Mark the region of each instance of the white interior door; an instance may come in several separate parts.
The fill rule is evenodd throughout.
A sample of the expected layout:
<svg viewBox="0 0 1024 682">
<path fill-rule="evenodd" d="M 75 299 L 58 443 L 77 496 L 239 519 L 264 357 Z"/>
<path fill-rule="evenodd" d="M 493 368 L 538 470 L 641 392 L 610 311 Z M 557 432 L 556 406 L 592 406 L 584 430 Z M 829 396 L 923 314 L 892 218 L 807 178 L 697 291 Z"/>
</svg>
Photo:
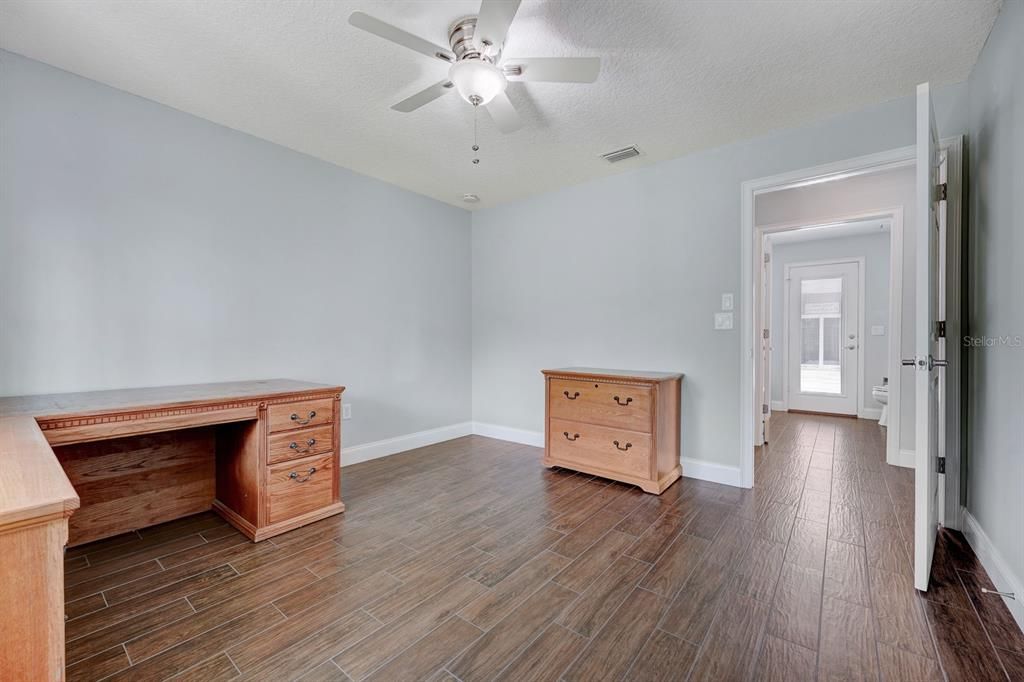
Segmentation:
<svg viewBox="0 0 1024 682">
<path fill-rule="evenodd" d="M 790 265 L 786 266 L 787 316 L 787 409 L 835 414 L 856 415 L 859 394 L 858 377 L 860 314 L 860 269 L 857 260 L 824 264 Z"/>
<path fill-rule="evenodd" d="M 939 194 L 939 143 L 928 83 L 917 86 L 917 137 L 916 184 L 917 222 L 915 226 L 916 246 L 916 292 L 915 357 L 903 361 L 915 367 L 916 412 L 915 419 L 915 511 L 914 574 L 916 589 L 927 591 L 938 526 L 938 510 L 940 498 L 940 479 L 938 471 L 938 431 L 939 373 L 945 364 L 945 359 L 934 359 L 939 352 L 937 329 L 940 236 L 939 203 L 943 196 Z"/>
</svg>

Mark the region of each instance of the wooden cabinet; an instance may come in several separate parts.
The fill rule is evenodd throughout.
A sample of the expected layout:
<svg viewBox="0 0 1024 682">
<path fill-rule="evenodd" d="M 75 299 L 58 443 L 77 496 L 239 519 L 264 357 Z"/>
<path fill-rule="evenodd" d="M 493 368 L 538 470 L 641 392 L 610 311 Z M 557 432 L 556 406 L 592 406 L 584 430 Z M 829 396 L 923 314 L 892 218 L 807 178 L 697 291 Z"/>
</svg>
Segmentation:
<svg viewBox="0 0 1024 682">
<path fill-rule="evenodd" d="M 68 521 L 69 544 L 77 545 L 203 511 L 212 508 L 253 540 L 261 540 L 345 510 L 340 497 L 340 397 L 345 387 L 281 380 L 116 390 L 76 394 L 0 398 L 0 419 L 28 419 L 53 450 L 47 454 L 60 467 L 80 497 L 81 508 Z"/>
<path fill-rule="evenodd" d="M 637 372 L 591 368 L 566 368 L 542 371 L 546 378 L 546 432 L 544 465 L 568 468 L 640 486 L 646 492 L 660 494 L 681 476 L 680 453 L 680 391 L 682 375 L 677 373 Z"/>
</svg>

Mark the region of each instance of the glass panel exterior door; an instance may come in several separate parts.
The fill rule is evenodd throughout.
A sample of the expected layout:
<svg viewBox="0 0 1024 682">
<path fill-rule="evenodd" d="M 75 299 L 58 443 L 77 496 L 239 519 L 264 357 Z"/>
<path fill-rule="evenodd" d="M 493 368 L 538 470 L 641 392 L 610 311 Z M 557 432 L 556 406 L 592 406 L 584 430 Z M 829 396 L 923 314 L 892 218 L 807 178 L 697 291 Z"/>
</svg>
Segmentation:
<svg viewBox="0 0 1024 682">
<path fill-rule="evenodd" d="M 787 372 L 788 381 L 787 400 L 789 409 L 842 414 L 856 414 L 858 395 L 857 377 L 859 334 L 859 262 L 853 261 L 824 264 L 787 265 L 788 307 L 787 329 L 788 333 Z"/>
</svg>

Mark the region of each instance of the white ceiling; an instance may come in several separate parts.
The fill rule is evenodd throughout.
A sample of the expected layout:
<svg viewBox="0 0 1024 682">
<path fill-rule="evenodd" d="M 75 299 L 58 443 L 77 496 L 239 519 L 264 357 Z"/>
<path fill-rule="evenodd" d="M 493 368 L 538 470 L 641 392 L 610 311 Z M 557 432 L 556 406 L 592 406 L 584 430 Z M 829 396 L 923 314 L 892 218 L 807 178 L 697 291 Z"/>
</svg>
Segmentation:
<svg viewBox="0 0 1024 682">
<path fill-rule="evenodd" d="M 464 193 L 479 193 L 484 207 L 910 94 L 918 82 L 949 83 L 966 79 L 994 21 L 1002 0 L 734 0 L 697 1 L 659 0 L 525 0 L 510 31 L 505 51 L 508 56 L 600 56 L 603 71 L 595 84 L 513 83 L 508 92 L 524 116 L 525 128 L 508 136 L 499 133 L 485 113 L 480 118 L 480 166 L 472 165 L 472 107 L 451 94 L 407 115 L 389 110 L 390 105 L 445 77 L 446 65 L 352 28 L 346 18 L 357 8 L 445 46 L 449 23 L 478 9 L 478 0 L 365 0 L 253 2 L 242 0 L 7 0 L 0 4 L 0 47 L 458 206 Z M 645 155 L 611 167 L 598 154 L 634 143 Z"/>
</svg>

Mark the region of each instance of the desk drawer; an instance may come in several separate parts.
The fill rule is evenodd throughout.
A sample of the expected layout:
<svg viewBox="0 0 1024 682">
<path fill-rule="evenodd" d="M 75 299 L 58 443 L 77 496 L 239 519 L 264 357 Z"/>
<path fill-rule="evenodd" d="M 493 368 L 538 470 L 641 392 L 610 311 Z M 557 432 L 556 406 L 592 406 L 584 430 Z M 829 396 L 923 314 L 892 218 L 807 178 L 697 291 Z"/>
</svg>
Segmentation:
<svg viewBox="0 0 1024 682">
<path fill-rule="evenodd" d="M 268 507 L 268 523 L 272 524 L 322 508 L 331 504 L 333 500 L 333 481 L 336 474 L 333 453 L 322 456 L 316 456 L 290 462 L 268 468 L 267 477 Z"/>
<path fill-rule="evenodd" d="M 596 424 L 647 433 L 652 432 L 652 389 L 646 386 L 604 383 L 597 381 L 549 379 L 549 404 L 551 417 Z"/>
<path fill-rule="evenodd" d="M 333 441 L 333 424 L 313 428 L 309 428 L 273 434 L 269 437 L 268 448 L 268 464 L 275 464 L 317 454 L 323 454 L 332 451 Z"/>
<path fill-rule="evenodd" d="M 563 420 L 552 419 L 549 423 L 549 458 L 556 464 L 565 464 L 571 468 L 573 464 L 587 465 L 638 478 L 649 478 L 651 474 L 651 437 L 645 434 Z"/>
<path fill-rule="evenodd" d="M 268 417 L 269 429 L 270 433 L 333 423 L 333 399 L 327 398 L 300 402 L 269 405 L 268 410 Z"/>
</svg>

